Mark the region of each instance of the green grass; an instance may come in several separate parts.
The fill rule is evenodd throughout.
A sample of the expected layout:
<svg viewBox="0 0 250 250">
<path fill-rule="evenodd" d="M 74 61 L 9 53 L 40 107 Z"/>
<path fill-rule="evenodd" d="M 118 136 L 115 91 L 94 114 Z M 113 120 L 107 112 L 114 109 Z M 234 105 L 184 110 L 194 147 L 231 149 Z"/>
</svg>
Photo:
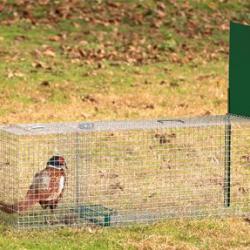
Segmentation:
<svg viewBox="0 0 250 250">
<path fill-rule="evenodd" d="M 247 0 L 223 1 L 170 1 L 164 0 L 166 15 L 162 17 L 156 1 L 123 0 L 117 1 L 118 7 L 110 6 L 107 1 L 74 1 L 70 6 L 66 6 L 65 1 L 50 1 L 46 6 L 35 2 L 28 5 L 23 1 L 8 0 L 0 14 L 0 123 L 35 122 L 85 120 L 151 118 L 214 114 L 223 114 L 227 112 L 228 28 L 229 20 L 250 23 L 250 6 Z M 204 220 L 171 220 L 166 222 L 148 226 L 124 228 L 110 228 L 64 229 L 53 231 L 18 232 L 1 226 L 0 249 L 158 249 L 248 249 L 250 245 L 250 224 L 241 219 L 206 219 Z M 59 10 L 51 16 L 50 10 Z M 27 9 L 28 15 L 22 13 Z"/>
<path fill-rule="evenodd" d="M 131 226 L 127 228 L 96 228 L 74 229 L 58 229 L 54 231 L 18 231 L 8 230 L 4 228 L 1 229 L 0 244 L 1 249 L 41 249 L 45 250 L 50 249 L 91 249 L 95 250 L 114 249 L 114 250 L 121 249 L 248 249 L 250 242 L 249 224 L 243 220 L 233 219 L 224 220 L 218 219 L 201 219 L 199 220 L 173 220 L 146 226 Z"/>
</svg>

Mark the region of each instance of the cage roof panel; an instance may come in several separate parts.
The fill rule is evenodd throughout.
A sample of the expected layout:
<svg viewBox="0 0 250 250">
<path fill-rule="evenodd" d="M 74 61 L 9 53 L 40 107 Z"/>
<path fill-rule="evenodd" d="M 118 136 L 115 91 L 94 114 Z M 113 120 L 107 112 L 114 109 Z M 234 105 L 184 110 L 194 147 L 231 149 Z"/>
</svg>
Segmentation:
<svg viewBox="0 0 250 250">
<path fill-rule="evenodd" d="M 11 134 L 20 135 L 37 135 L 56 134 L 79 133 L 108 131 L 131 130 L 144 130 L 153 129 L 170 128 L 193 127 L 217 126 L 221 125 L 225 125 L 229 120 L 232 122 L 245 122 L 249 123 L 250 119 L 242 117 L 234 116 L 221 115 L 219 116 L 207 116 L 188 118 L 181 118 L 177 119 L 167 118 L 155 120 L 146 120 L 124 121 L 107 121 L 85 122 L 78 122 L 52 123 L 42 124 L 44 123 L 36 124 L 22 124 L 1 126 L 0 130 L 7 132 Z"/>
</svg>

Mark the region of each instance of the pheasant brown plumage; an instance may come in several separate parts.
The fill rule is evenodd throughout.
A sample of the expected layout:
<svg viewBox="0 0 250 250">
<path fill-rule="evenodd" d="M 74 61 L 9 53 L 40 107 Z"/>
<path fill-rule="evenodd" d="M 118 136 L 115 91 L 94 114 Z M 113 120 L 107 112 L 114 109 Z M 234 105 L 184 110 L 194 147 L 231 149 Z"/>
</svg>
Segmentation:
<svg viewBox="0 0 250 250">
<path fill-rule="evenodd" d="M 65 169 L 66 165 L 64 158 L 61 156 L 53 156 L 48 162 L 46 168 L 41 171 L 35 175 L 27 193 L 23 201 L 13 204 L 7 204 L 3 202 L 0 202 L 0 210 L 1 210 L 7 213 L 23 213 L 27 211 L 33 207 L 37 203 L 39 203 L 43 209 L 49 208 L 52 210 L 56 208 L 61 198 L 62 198 L 66 179 Z"/>
</svg>

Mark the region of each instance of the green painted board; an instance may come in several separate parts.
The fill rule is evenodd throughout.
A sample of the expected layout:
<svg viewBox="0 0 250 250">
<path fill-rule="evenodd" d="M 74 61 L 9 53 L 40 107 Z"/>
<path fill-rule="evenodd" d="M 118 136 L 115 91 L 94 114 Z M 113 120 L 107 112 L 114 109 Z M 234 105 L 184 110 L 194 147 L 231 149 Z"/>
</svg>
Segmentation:
<svg viewBox="0 0 250 250">
<path fill-rule="evenodd" d="M 250 117 L 250 26 L 246 25 L 239 24 L 231 22 L 230 25 L 230 49 L 229 72 L 229 84 L 228 113 L 243 116 Z"/>
</svg>

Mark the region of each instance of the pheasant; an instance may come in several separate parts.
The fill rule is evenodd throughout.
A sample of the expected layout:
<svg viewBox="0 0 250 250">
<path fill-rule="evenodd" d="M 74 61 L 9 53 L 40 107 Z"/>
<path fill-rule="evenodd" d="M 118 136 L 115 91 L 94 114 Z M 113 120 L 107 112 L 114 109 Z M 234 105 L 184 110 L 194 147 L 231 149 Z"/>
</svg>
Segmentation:
<svg viewBox="0 0 250 250">
<path fill-rule="evenodd" d="M 26 212 L 32 208 L 35 204 L 39 203 L 43 209 L 50 208 L 52 214 L 57 207 L 60 200 L 62 198 L 66 180 L 66 175 L 65 170 L 67 167 L 66 162 L 63 156 L 52 156 L 47 163 L 46 168 L 36 174 L 33 179 L 32 183 L 29 188 L 23 201 L 13 204 L 7 204 L 3 202 L 0 202 L 0 210 L 4 212 L 12 214 L 13 213 L 17 213 L 22 214 Z"/>
</svg>

